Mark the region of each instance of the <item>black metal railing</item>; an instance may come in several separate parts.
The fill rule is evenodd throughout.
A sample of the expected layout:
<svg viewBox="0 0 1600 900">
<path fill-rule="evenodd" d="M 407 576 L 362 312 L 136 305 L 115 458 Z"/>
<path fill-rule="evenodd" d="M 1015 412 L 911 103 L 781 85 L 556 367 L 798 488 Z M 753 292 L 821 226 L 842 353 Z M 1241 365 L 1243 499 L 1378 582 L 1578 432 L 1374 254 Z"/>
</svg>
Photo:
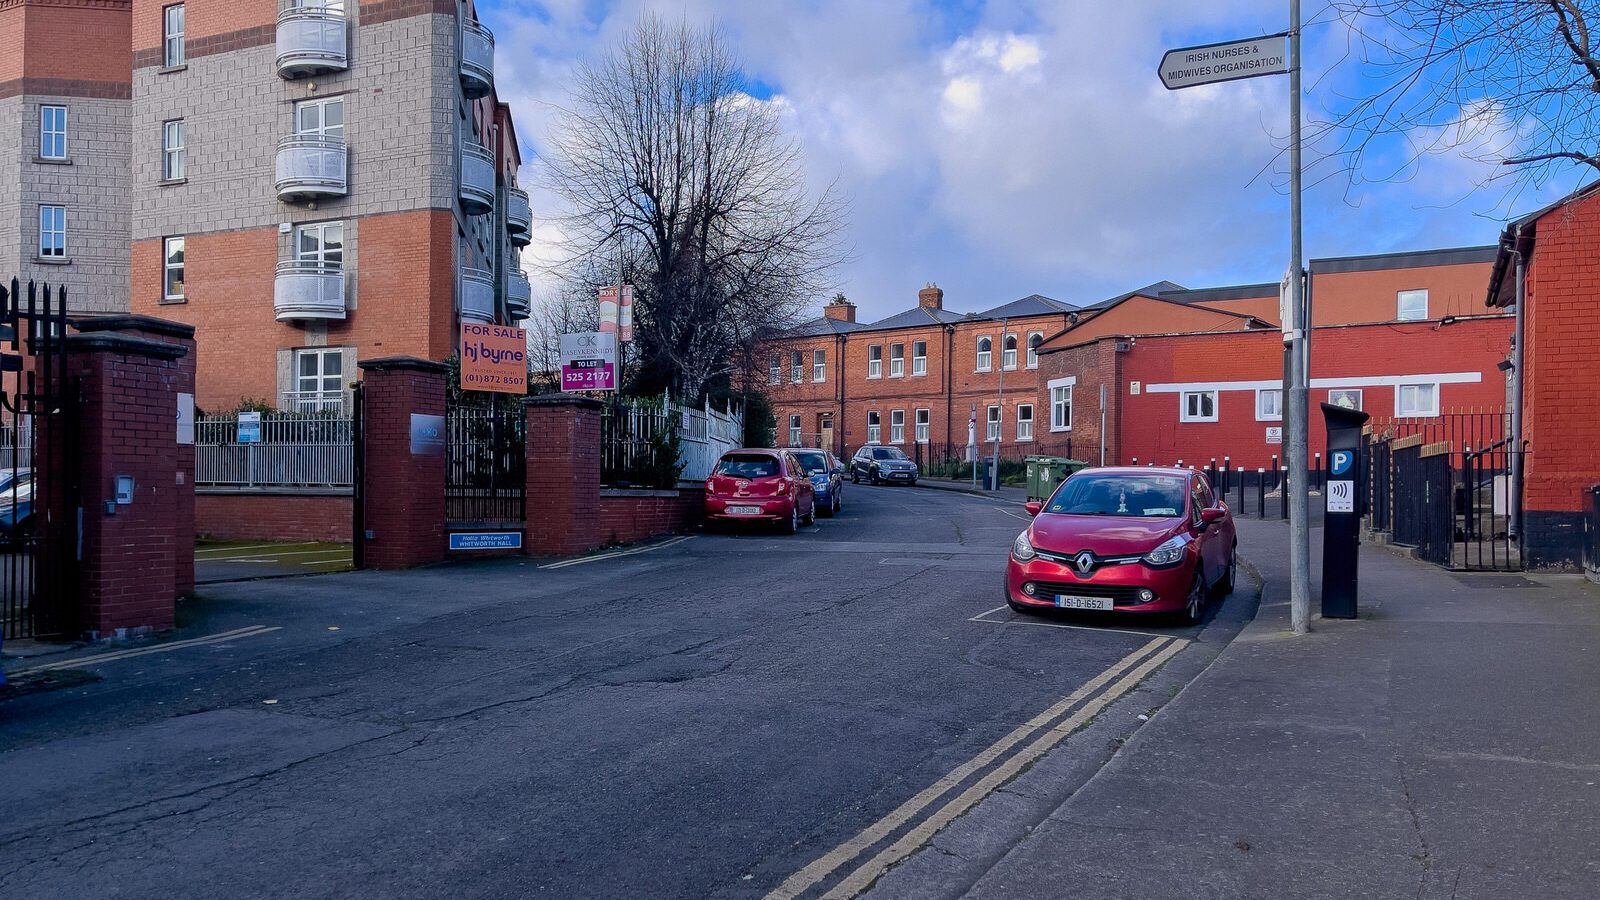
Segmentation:
<svg viewBox="0 0 1600 900">
<path fill-rule="evenodd" d="M 447 411 L 446 517 L 450 522 L 460 524 L 504 524 L 523 523 L 526 511 L 526 425 L 520 398 L 488 393 L 453 402 Z"/>
<path fill-rule="evenodd" d="M 1073 444 L 1070 437 L 1053 441 L 1026 441 L 1000 444 L 984 443 L 971 448 L 964 444 L 937 442 L 910 443 L 898 446 L 917 463 L 922 477 L 959 480 L 967 480 L 973 476 L 973 464 L 969 455 L 975 453 L 979 475 L 987 471 L 985 462 L 998 456 L 1001 483 L 1020 483 L 1025 477 L 1026 458 L 1030 456 L 1051 456 L 1073 458 Z M 846 448 L 852 452 L 857 448 Z"/>
<path fill-rule="evenodd" d="M 683 467 L 679 446 L 682 413 L 670 404 L 657 401 L 630 402 L 619 400 L 608 404 L 601 414 L 601 482 L 603 486 L 619 487 L 667 488 L 675 486 Z"/>
</svg>

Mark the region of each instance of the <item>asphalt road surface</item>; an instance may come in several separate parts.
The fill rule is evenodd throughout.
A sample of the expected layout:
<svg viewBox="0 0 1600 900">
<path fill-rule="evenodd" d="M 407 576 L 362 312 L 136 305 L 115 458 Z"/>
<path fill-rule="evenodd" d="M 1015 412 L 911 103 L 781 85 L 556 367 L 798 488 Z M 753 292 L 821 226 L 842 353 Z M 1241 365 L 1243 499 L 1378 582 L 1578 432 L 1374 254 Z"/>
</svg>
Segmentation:
<svg viewBox="0 0 1600 900">
<path fill-rule="evenodd" d="M 354 573 L 209 586 L 182 614 L 187 627 L 173 639 L 46 663 L 101 679 L 0 704 L 0 897 L 717 897 L 854 896 L 927 843 L 926 837 L 1054 758 L 1070 762 L 1042 793 L 1072 790 L 1139 724 L 1124 702 L 1153 708 L 1192 674 L 1206 644 L 1197 630 L 1066 619 L 1014 621 L 999 590 L 1005 550 L 1027 519 L 1015 504 L 928 489 L 847 487 L 845 513 L 796 535 L 702 535 L 571 565 L 497 559 L 407 573 Z"/>
</svg>

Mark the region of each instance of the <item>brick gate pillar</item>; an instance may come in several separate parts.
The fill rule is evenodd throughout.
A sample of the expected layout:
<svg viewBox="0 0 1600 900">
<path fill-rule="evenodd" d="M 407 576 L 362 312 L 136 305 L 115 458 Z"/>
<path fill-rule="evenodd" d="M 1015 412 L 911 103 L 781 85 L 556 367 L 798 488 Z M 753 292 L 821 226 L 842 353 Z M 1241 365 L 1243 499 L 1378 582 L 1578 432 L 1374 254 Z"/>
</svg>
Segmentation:
<svg viewBox="0 0 1600 900">
<path fill-rule="evenodd" d="M 365 542 L 365 566 L 378 569 L 403 569 L 441 561 L 446 557 L 446 405 L 447 367 L 441 363 L 410 357 L 389 357 L 358 362 L 363 374 L 364 443 L 365 449 L 363 496 L 366 534 L 353 537 Z"/>
<path fill-rule="evenodd" d="M 72 457 L 64 462 L 76 477 L 82 514 L 81 555 L 75 565 L 79 594 L 75 623 L 92 639 L 171 628 L 181 572 L 192 563 L 193 540 L 192 501 L 186 505 L 179 497 L 192 494 L 192 448 L 185 464 L 177 449 L 177 408 L 179 388 L 192 385 L 192 363 L 183 362 L 192 346 L 192 332 L 159 320 L 123 321 L 119 329 L 90 327 L 66 338 L 68 377 L 78 393 L 71 430 Z M 132 489 L 119 499 L 119 486 Z M 179 521 L 187 509 L 188 522 Z"/>
<path fill-rule="evenodd" d="M 600 545 L 599 511 L 601 417 L 602 404 L 594 399 L 565 395 L 547 395 L 526 400 L 526 432 L 527 550 L 536 554 L 569 555 Z"/>
</svg>

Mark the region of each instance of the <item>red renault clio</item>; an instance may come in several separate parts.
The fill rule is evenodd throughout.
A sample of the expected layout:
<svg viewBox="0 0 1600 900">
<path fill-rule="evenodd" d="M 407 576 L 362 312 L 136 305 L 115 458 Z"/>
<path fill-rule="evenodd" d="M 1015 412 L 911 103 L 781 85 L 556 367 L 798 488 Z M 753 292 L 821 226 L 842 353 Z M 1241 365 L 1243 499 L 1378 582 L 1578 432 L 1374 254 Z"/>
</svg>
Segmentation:
<svg viewBox="0 0 1600 900">
<path fill-rule="evenodd" d="M 754 522 L 777 523 L 785 533 L 794 534 L 801 524 L 812 525 L 815 516 L 814 488 L 794 454 L 785 450 L 763 449 L 740 449 L 727 452 L 719 460 L 705 484 L 706 493 L 704 511 L 707 523 Z"/>
<path fill-rule="evenodd" d="M 1007 600 L 1012 609 L 1023 612 L 1053 608 L 1146 614 L 1178 614 L 1189 624 L 1201 621 L 1211 595 L 1231 592 L 1236 576 L 1236 530 L 1229 509 L 1213 493 L 1205 475 L 1185 468 L 1087 468 L 1067 478 L 1047 502 L 1025 504 L 1035 521 L 1014 541 L 1007 565 Z"/>
</svg>

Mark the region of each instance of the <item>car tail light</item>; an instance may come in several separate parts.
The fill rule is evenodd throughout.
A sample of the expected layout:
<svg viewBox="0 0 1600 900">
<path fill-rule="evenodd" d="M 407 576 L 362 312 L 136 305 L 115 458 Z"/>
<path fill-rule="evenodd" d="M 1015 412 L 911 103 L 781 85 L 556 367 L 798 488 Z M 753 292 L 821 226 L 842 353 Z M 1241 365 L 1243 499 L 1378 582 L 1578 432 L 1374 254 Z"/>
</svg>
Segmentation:
<svg viewBox="0 0 1600 900">
<path fill-rule="evenodd" d="M 787 496 L 792 487 L 791 481 L 782 478 L 778 483 L 775 492 L 776 496 Z"/>
</svg>

